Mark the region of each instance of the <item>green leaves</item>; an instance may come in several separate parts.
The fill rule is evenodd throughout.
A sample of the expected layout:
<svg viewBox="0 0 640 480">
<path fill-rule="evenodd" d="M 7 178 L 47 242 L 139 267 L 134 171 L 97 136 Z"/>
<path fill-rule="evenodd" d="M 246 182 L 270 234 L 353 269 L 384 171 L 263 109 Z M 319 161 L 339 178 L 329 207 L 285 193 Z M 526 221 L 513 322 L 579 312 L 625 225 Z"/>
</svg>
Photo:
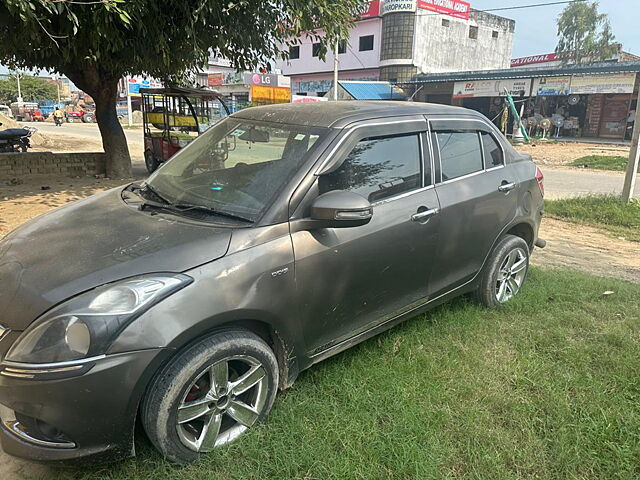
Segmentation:
<svg viewBox="0 0 640 480">
<path fill-rule="evenodd" d="M 57 94 L 57 89 L 55 85 L 40 78 L 22 74 L 20 77 L 21 90 L 22 96 L 26 101 L 30 101 L 46 99 L 55 99 Z M 17 100 L 18 95 L 17 80 L 15 75 L 9 75 L 7 79 L 0 81 L 0 103 L 7 104 Z"/>
<path fill-rule="evenodd" d="M 267 64 L 282 53 L 288 39 L 303 34 L 309 35 L 323 44 L 322 53 L 339 38 L 345 37 L 356 10 L 367 0 L 271 0 L 267 2 L 256 0 L 90 0 L 0 0 L 0 63 L 23 69 L 39 68 L 64 73 L 79 87 L 94 97 L 101 93 L 107 83 L 115 84 L 124 74 L 149 76 L 170 82 L 180 81 L 204 66 L 212 53 L 229 59 L 235 69 L 244 70 Z"/>
<path fill-rule="evenodd" d="M 128 72 L 164 78 L 194 71 L 202 66 L 211 51 L 229 58 L 237 68 L 250 68 L 265 63 L 281 54 L 283 43 L 292 36 L 307 34 L 327 45 L 346 34 L 355 10 L 365 0 L 323 0 L 319 1 L 281 0 L 262 2 L 243 0 L 201 0 L 197 2 L 186 2 L 182 0 L 105 0 L 101 2 L 84 2 L 68 0 L 4 0 L 0 5 L 0 15 L 10 27 L 0 28 L 0 62 L 16 61 L 26 67 L 56 68 L 81 70 L 92 63 L 99 71 L 113 75 Z M 325 34 L 317 35 L 323 29 Z"/>
<path fill-rule="evenodd" d="M 610 25 L 607 15 L 598 12 L 598 3 L 574 2 L 566 7 L 558 19 L 558 41 L 556 52 L 565 64 L 571 61 L 575 63 L 591 63 L 608 59 L 617 51 L 619 45 L 614 42 L 615 38 L 611 31 Z"/>
</svg>

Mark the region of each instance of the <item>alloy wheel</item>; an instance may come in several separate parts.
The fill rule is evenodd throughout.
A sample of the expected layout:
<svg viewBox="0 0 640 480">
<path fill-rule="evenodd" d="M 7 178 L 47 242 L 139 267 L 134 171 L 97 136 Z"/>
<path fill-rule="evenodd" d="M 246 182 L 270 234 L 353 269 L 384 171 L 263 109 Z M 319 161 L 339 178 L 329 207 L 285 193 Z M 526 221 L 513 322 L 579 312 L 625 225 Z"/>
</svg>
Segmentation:
<svg viewBox="0 0 640 480">
<path fill-rule="evenodd" d="M 228 443 L 236 439 L 258 420 L 266 405 L 269 381 L 265 368 L 257 359 L 243 354 L 226 358 L 207 367 L 186 390 L 177 409 L 177 433 L 183 445 L 196 452 L 207 452 L 218 446 Z"/>
<path fill-rule="evenodd" d="M 510 252 L 505 258 L 498 272 L 495 287 L 495 291 L 496 299 L 501 303 L 505 303 L 515 296 L 519 291 L 524 281 L 527 269 L 528 259 L 527 255 L 522 248 L 516 248 Z"/>
</svg>

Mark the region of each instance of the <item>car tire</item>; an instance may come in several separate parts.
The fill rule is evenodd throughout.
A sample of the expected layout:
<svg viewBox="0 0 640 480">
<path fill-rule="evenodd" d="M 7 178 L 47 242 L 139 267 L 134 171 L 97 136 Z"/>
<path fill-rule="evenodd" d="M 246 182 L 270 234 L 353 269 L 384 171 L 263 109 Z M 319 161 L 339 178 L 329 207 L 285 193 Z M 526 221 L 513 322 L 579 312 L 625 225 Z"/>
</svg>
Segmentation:
<svg viewBox="0 0 640 480">
<path fill-rule="evenodd" d="M 153 173 L 160 165 L 160 163 L 155 156 L 151 150 L 145 150 L 144 155 L 145 161 L 145 165 L 149 174 Z"/>
<path fill-rule="evenodd" d="M 200 456 L 218 446 L 229 443 L 266 417 L 272 406 L 277 392 L 279 371 L 275 355 L 265 341 L 250 331 L 240 329 L 220 332 L 195 343 L 171 360 L 154 379 L 146 392 L 141 409 L 141 420 L 149 439 L 167 460 L 180 463 L 190 463 L 198 460 Z"/>
<path fill-rule="evenodd" d="M 482 271 L 478 288 L 475 292 L 476 299 L 482 304 L 490 308 L 495 308 L 511 299 L 518 294 L 525 282 L 528 272 L 530 252 L 527 243 L 520 237 L 512 235 L 505 235 L 498 243 L 489 257 Z"/>
</svg>

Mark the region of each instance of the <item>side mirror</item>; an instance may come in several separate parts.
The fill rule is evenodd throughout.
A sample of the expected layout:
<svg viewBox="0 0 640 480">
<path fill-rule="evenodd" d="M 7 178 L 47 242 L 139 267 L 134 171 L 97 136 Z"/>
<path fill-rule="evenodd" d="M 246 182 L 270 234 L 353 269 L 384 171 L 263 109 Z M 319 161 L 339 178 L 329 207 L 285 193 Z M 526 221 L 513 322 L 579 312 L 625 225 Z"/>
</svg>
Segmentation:
<svg viewBox="0 0 640 480">
<path fill-rule="evenodd" d="M 352 192 L 340 190 L 334 190 L 321 195 L 315 199 L 311 207 L 311 226 L 317 228 L 336 228 L 362 226 L 368 223 L 371 219 L 373 214 L 373 210 L 369 201 L 360 195 Z"/>
</svg>

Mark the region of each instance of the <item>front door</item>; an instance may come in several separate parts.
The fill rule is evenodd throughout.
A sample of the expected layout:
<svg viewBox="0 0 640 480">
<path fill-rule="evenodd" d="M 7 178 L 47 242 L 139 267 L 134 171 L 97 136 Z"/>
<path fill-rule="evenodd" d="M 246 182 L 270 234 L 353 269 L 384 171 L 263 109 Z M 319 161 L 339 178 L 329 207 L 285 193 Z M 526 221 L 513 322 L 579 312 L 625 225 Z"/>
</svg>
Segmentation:
<svg viewBox="0 0 640 480">
<path fill-rule="evenodd" d="M 425 302 L 427 294 L 427 283 L 437 241 L 439 204 L 431 180 L 431 160 L 425 140 L 426 122 L 405 122 L 395 127 L 392 122 L 383 127 L 369 126 L 354 129 L 335 156 L 334 165 L 318 177 L 305 201 L 311 202 L 317 195 L 333 190 L 350 190 L 366 198 L 373 204 L 373 217 L 368 225 L 350 228 L 331 228 L 292 233 L 295 262 L 296 283 L 302 303 L 301 313 L 309 353 L 312 357 L 326 350 L 338 348 L 349 339 Z"/>
</svg>

